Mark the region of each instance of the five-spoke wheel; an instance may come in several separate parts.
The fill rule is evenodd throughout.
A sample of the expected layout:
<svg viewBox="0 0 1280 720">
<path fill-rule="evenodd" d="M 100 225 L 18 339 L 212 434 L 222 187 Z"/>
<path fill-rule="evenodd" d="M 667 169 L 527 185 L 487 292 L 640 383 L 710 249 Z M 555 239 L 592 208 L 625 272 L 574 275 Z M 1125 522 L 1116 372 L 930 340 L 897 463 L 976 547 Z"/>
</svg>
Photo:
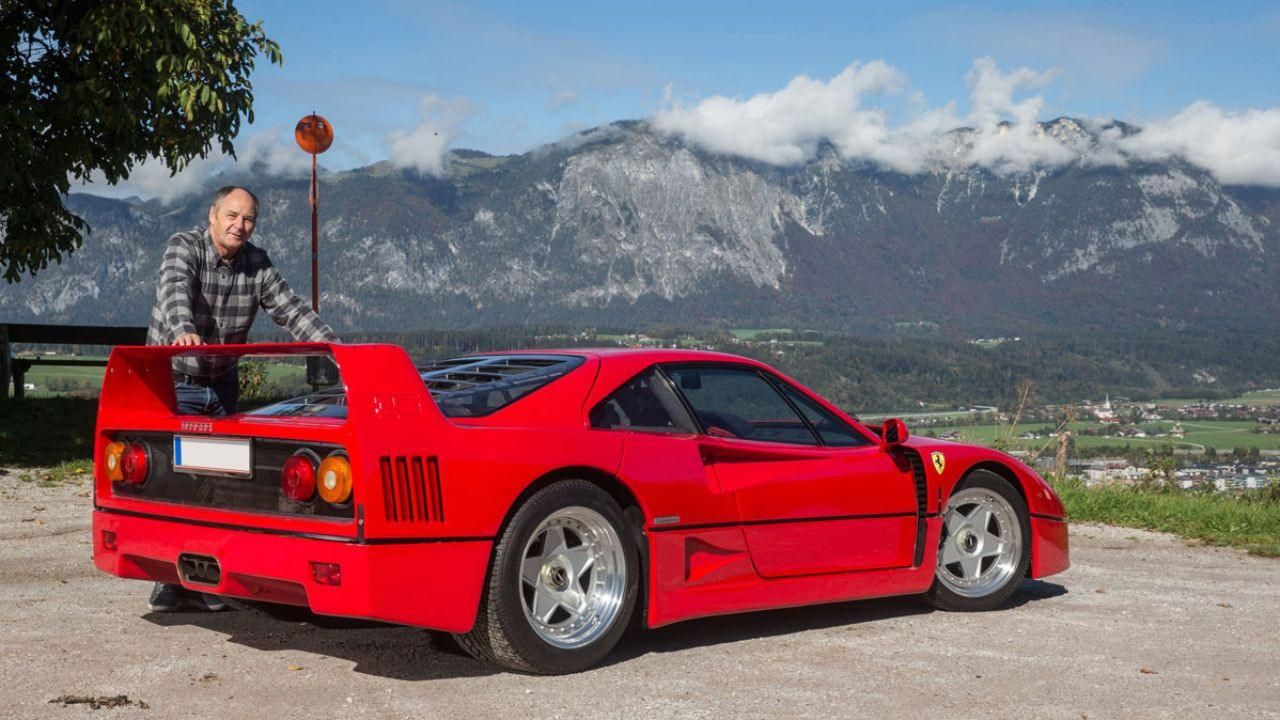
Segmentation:
<svg viewBox="0 0 1280 720">
<path fill-rule="evenodd" d="M 600 514 L 586 507 L 575 506 L 561 509 L 544 520 L 534 532 L 524 550 L 521 575 L 523 604 L 526 618 L 541 639 L 558 648 L 571 648 L 592 643 L 611 628 L 622 608 L 623 595 L 627 587 L 626 561 L 618 531 Z"/>
<path fill-rule="evenodd" d="M 548 674 L 576 672 L 597 663 L 612 648 L 626 628 L 636 602 L 639 573 L 638 549 L 617 502 L 600 487 L 578 479 L 553 484 L 532 495 L 517 511 L 499 537 L 476 624 L 470 632 L 456 636 L 460 645 L 475 657 L 521 671 Z"/>
<path fill-rule="evenodd" d="M 996 607 L 1011 595 L 1026 572 L 1029 555 L 1027 551 L 1029 531 L 1025 502 L 1007 480 L 990 472 L 979 470 L 969 475 L 953 493 L 945 508 L 934 583 L 927 596 L 935 606 L 950 610 L 986 610 Z"/>
</svg>

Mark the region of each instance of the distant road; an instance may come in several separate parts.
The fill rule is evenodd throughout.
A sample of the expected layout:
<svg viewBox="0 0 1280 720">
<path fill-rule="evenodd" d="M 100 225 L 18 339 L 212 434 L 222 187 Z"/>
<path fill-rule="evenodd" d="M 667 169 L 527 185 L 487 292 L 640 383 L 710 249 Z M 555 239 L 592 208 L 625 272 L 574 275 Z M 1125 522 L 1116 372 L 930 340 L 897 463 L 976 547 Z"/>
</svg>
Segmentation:
<svg viewBox="0 0 1280 720">
<path fill-rule="evenodd" d="M 858 415 L 859 418 L 865 420 L 881 420 L 894 417 L 905 419 L 918 419 L 940 417 L 956 417 L 979 414 L 991 411 L 985 411 L 972 410 L 960 411 L 955 411 L 922 412 L 916 413 L 879 413 Z"/>
</svg>

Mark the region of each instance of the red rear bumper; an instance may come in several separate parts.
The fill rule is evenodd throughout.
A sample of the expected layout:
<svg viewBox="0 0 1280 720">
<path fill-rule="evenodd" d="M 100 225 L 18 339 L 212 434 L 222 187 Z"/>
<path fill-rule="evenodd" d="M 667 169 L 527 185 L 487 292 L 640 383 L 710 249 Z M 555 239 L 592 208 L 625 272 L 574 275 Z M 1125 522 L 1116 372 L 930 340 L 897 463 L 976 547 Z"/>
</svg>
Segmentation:
<svg viewBox="0 0 1280 720">
<path fill-rule="evenodd" d="M 1033 540 L 1030 578 L 1040 578 L 1059 573 L 1069 568 L 1068 524 L 1064 521 L 1040 516 L 1031 516 L 1030 521 Z"/>
<path fill-rule="evenodd" d="M 119 577 L 179 583 L 194 590 L 232 597 L 306 606 L 318 614 L 370 619 L 454 632 L 469 631 L 475 618 L 491 549 L 489 540 L 457 540 L 368 544 L 211 527 L 100 511 L 93 512 L 93 559 L 99 569 Z M 222 578 L 214 585 L 188 583 L 179 577 L 178 561 L 181 554 L 193 554 L 217 559 Z M 312 562 L 339 564 L 341 577 L 339 586 L 317 583 L 313 575 Z M 113 550 L 104 545 L 104 532 L 115 533 Z"/>
</svg>

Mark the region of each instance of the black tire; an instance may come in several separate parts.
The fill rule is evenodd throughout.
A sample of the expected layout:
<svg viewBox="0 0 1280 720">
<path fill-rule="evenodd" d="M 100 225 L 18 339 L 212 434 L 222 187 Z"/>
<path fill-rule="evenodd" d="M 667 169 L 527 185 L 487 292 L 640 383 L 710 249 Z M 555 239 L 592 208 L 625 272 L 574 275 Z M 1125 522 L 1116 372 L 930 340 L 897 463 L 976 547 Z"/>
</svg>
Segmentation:
<svg viewBox="0 0 1280 720">
<path fill-rule="evenodd" d="M 943 522 L 933 584 L 925 595 L 925 600 L 938 609 L 965 612 L 985 611 L 997 608 L 1011 596 L 1026 575 L 1030 559 L 1030 531 L 1028 510 L 1022 497 L 1006 479 L 990 471 L 976 470 L 963 479 L 953 491 L 943 512 Z"/>
<path fill-rule="evenodd" d="M 607 492 L 583 480 L 567 480 L 550 485 L 531 496 L 509 521 L 495 547 L 476 622 L 471 631 L 454 636 L 460 646 L 475 658 L 514 670 L 537 674 L 566 674 L 588 669 L 607 655 L 627 628 L 636 603 L 640 564 L 636 547 L 621 508 Z M 590 563 L 577 560 L 590 557 Z"/>
</svg>

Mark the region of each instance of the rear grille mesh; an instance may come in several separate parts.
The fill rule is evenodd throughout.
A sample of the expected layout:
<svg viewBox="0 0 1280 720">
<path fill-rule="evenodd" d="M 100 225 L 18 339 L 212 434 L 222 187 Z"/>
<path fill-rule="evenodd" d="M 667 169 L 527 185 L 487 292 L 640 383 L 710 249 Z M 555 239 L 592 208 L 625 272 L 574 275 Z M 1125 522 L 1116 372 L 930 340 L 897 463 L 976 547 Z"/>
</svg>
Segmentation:
<svg viewBox="0 0 1280 720">
<path fill-rule="evenodd" d="M 445 521 L 438 460 L 435 456 L 424 457 L 414 456 L 385 456 L 380 459 L 380 469 L 385 520 L 389 523 L 439 523 Z"/>
</svg>

